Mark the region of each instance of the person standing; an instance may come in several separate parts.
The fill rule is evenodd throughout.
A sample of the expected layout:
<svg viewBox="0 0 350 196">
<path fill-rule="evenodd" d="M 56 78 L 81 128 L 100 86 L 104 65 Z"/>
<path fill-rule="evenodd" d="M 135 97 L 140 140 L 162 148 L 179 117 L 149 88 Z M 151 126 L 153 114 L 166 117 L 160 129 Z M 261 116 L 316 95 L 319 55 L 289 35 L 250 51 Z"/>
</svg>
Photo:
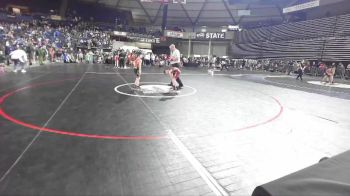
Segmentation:
<svg viewBox="0 0 350 196">
<path fill-rule="evenodd" d="M 46 54 L 46 50 L 45 50 L 44 46 L 43 46 L 39 48 L 38 51 L 39 64 L 42 65 L 44 65 L 44 62 Z"/>
<path fill-rule="evenodd" d="M 152 52 L 151 54 L 151 66 L 154 66 L 155 64 L 156 57 Z"/>
<path fill-rule="evenodd" d="M 84 58 L 84 55 L 81 49 L 79 49 L 77 56 L 78 63 L 82 63 Z"/>
<path fill-rule="evenodd" d="M 126 52 L 123 50 L 121 50 L 119 54 L 119 64 L 120 68 L 124 68 L 126 63 Z"/>
<path fill-rule="evenodd" d="M 140 56 L 141 54 L 142 53 L 137 51 L 133 53 L 131 58 L 132 58 L 133 65 L 135 76 L 136 74 L 136 78 L 134 84 L 138 89 L 140 86 L 141 73 L 142 73 L 141 69 L 142 65 L 142 61 Z"/>
<path fill-rule="evenodd" d="M 117 51 L 114 57 L 114 60 L 115 64 L 114 68 L 119 68 L 119 52 Z"/>
<path fill-rule="evenodd" d="M 316 78 L 317 74 L 317 63 L 318 62 L 314 61 L 311 66 L 311 75 L 315 76 Z"/>
<path fill-rule="evenodd" d="M 342 80 L 345 80 L 345 71 L 346 71 L 345 67 L 343 63 L 339 63 L 339 70 L 340 76 Z"/>
<path fill-rule="evenodd" d="M 19 67 L 21 68 L 21 72 L 24 73 L 26 73 L 26 70 L 24 68 L 26 62 L 28 61 L 27 54 L 25 51 L 20 48 L 17 49 L 10 53 L 10 57 L 11 59 L 14 63 L 14 72 L 17 73 L 19 69 L 17 68 Z"/>
<path fill-rule="evenodd" d="M 330 72 L 330 78 L 329 76 L 330 80 L 330 82 L 329 80 L 330 84 L 334 84 L 334 77 L 336 70 L 336 66 L 334 65 L 336 64 L 332 65 Z"/>
<path fill-rule="evenodd" d="M 0 42 L 0 73 L 4 73 L 5 71 L 5 61 L 6 57 L 5 59 L 4 51 Z"/>
<path fill-rule="evenodd" d="M 127 53 L 126 57 L 127 57 L 125 65 L 124 63 L 124 68 L 126 68 L 128 66 L 133 66 L 133 57 L 132 59 L 133 55 L 133 52 L 135 51 L 129 52 L 131 51 L 127 51 Z M 140 55 L 139 57 L 142 59 L 142 58 Z"/>
<path fill-rule="evenodd" d="M 151 54 L 150 53 L 146 53 L 144 57 L 144 61 L 146 62 L 144 62 L 146 66 L 150 66 L 151 58 Z"/>
<path fill-rule="evenodd" d="M 216 67 L 217 58 L 216 55 L 212 55 L 214 56 L 212 57 L 210 63 L 209 68 L 215 69 Z"/>
<path fill-rule="evenodd" d="M 94 53 L 90 50 L 87 54 L 86 57 L 87 61 L 89 64 L 93 64 Z"/>
<path fill-rule="evenodd" d="M 34 47 L 32 41 L 29 41 L 26 47 L 26 51 L 28 56 L 29 65 L 32 65 L 34 54 Z"/>
<path fill-rule="evenodd" d="M 289 75 L 290 75 L 290 74 L 293 70 L 293 62 L 291 61 L 289 61 L 287 67 L 286 74 Z"/>
<path fill-rule="evenodd" d="M 297 81 L 300 77 L 301 81 L 304 80 L 302 78 L 304 70 L 304 68 L 300 62 L 298 62 L 298 63 L 297 67 L 298 65 L 297 71 L 298 75 L 296 79 Z"/>
<path fill-rule="evenodd" d="M 222 72 L 224 68 L 228 71 L 229 71 L 228 67 L 228 63 L 227 63 L 226 59 L 221 59 L 221 70 Z"/>
<path fill-rule="evenodd" d="M 54 47 L 51 46 L 49 49 L 50 59 L 51 63 L 54 63 L 55 59 L 55 51 Z"/>
<path fill-rule="evenodd" d="M 318 71 L 318 75 L 324 76 L 322 75 L 324 75 L 327 68 L 325 63 L 321 62 L 319 64 Z"/>
<path fill-rule="evenodd" d="M 241 69 L 245 70 L 243 69 L 245 69 L 246 61 L 244 58 L 242 62 Z"/>
<path fill-rule="evenodd" d="M 181 59 L 180 51 L 177 49 L 176 48 L 174 44 L 172 44 L 169 46 L 170 50 L 170 55 L 169 59 L 170 65 L 171 67 L 175 67 L 179 68 L 180 66 L 180 57 Z"/>
<path fill-rule="evenodd" d="M 6 63 L 8 67 L 10 64 L 10 60 L 11 46 L 10 41 L 6 41 L 5 46 L 5 53 Z"/>
</svg>

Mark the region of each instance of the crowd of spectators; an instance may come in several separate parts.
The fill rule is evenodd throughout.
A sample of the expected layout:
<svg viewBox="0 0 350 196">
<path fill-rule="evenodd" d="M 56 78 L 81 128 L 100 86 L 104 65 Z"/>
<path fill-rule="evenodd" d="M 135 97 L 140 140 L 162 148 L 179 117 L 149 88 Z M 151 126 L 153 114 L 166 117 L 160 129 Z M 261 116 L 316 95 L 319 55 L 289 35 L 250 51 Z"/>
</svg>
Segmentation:
<svg viewBox="0 0 350 196">
<path fill-rule="evenodd" d="M 40 65 L 46 61 L 43 59 L 50 60 L 51 62 L 60 61 L 65 61 L 65 57 L 69 56 L 75 56 L 78 48 L 83 48 L 87 50 L 95 49 L 102 49 L 111 48 L 111 41 L 109 32 L 93 26 L 83 23 L 75 24 L 71 22 L 51 22 L 35 20 L 29 22 L 0 22 L 0 48 L 7 59 L 7 64 L 9 64 L 8 57 L 9 53 L 19 47 L 23 48 L 27 52 L 30 64 L 34 61 L 40 61 Z"/>
<path fill-rule="evenodd" d="M 35 19 L 34 15 L 19 16 L 13 16 L 0 10 L 0 64 L 3 63 L 9 65 L 10 61 L 9 54 L 16 49 L 20 48 L 27 52 L 29 65 L 34 63 L 43 64 L 48 61 L 53 62 L 65 62 L 67 63 L 80 61 L 89 62 L 104 62 L 109 59 L 113 59 L 113 53 L 111 53 L 112 45 L 112 40 L 110 36 L 114 30 L 122 30 L 132 33 L 132 35 L 142 37 L 157 37 L 161 36 L 161 32 L 157 30 L 146 31 L 146 29 L 141 27 L 137 28 L 119 24 L 117 25 L 82 21 L 79 17 L 75 17 L 68 21 L 55 21 L 45 17 Z M 81 58 L 78 59 L 78 54 Z"/>
<path fill-rule="evenodd" d="M 350 62 L 326 62 L 318 61 L 296 60 L 284 60 L 262 59 L 232 59 L 226 56 L 218 57 L 214 55 L 213 57 L 209 58 L 206 56 L 196 56 L 187 58 L 183 56 L 182 60 L 184 64 L 193 64 L 199 67 L 205 67 L 209 69 L 230 70 L 243 70 L 256 71 L 277 72 L 284 73 L 288 75 L 292 73 L 297 73 L 298 68 L 302 67 L 305 74 L 315 76 L 323 76 L 328 68 L 335 68 L 335 76 L 343 79 L 350 78 Z"/>
<path fill-rule="evenodd" d="M 336 70 L 335 75 L 343 79 L 350 76 L 350 62 L 331 62 L 313 61 L 299 60 L 295 61 L 289 60 L 272 60 L 266 59 L 264 60 L 246 60 L 246 69 L 253 70 L 259 70 L 275 72 L 280 72 L 285 73 L 289 75 L 291 73 L 296 72 L 299 67 L 303 68 L 305 74 L 316 76 L 323 76 L 327 68 L 335 67 Z"/>
<path fill-rule="evenodd" d="M 296 60 L 280 60 L 262 59 L 258 60 L 254 59 L 237 59 L 221 58 L 213 56 L 209 61 L 207 57 L 192 58 L 197 60 L 193 61 L 200 66 L 205 66 L 209 68 L 218 68 L 222 70 L 225 68 L 230 67 L 233 69 L 243 70 L 258 71 L 264 71 L 285 73 L 285 74 L 289 75 L 292 73 L 297 73 L 298 69 L 302 67 L 304 73 L 308 75 L 315 76 L 323 76 L 328 68 L 335 68 L 335 76 L 343 79 L 350 78 L 350 62 L 326 62 L 318 61 Z"/>
</svg>

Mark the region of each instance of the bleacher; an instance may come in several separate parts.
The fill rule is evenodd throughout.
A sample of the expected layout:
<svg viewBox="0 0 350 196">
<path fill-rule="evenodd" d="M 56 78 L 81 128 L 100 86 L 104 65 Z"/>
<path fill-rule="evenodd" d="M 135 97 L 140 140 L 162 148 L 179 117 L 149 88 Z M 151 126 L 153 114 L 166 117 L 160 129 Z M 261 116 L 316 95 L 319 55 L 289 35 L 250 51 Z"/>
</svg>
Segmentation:
<svg viewBox="0 0 350 196">
<path fill-rule="evenodd" d="M 329 17 L 331 18 L 326 18 L 322 19 L 312 20 L 301 22 L 292 23 L 280 25 L 275 26 L 271 27 L 271 40 L 286 40 L 305 39 L 314 38 L 327 37 L 331 35 L 332 35 L 336 19 L 335 17 Z"/>
<path fill-rule="evenodd" d="M 323 51 L 322 59 L 325 61 L 349 61 L 350 57 L 350 37 L 338 37 L 333 39 L 327 40 Z"/>
<path fill-rule="evenodd" d="M 285 24 L 242 31 L 238 33 L 235 39 L 236 43 L 232 45 L 233 56 L 241 58 L 263 58 L 280 59 L 284 58 L 299 59 L 320 59 L 330 61 L 350 61 L 350 38 L 345 36 L 350 35 L 350 14 L 348 15 L 344 15 L 300 22 Z"/>
<path fill-rule="evenodd" d="M 350 14 L 348 15 L 344 15 L 338 16 L 337 21 L 337 23 L 335 29 L 335 36 L 343 36 L 350 35 Z"/>
<path fill-rule="evenodd" d="M 249 30 L 243 31 L 238 34 L 238 43 L 250 43 L 269 40 L 272 41 L 290 40 L 315 38 L 332 36 L 334 32 L 334 28 L 336 23 L 336 17 L 328 17 L 330 18 L 319 19 L 300 22 L 284 24 L 269 27 L 265 27 Z M 350 22 L 346 21 L 345 17 L 344 21 L 349 23 L 350 28 Z"/>
<path fill-rule="evenodd" d="M 277 59 L 314 59 L 316 60 L 320 58 L 322 54 L 321 51 L 325 40 L 319 39 L 314 40 L 296 40 L 290 41 L 262 42 L 243 44 L 234 44 L 232 48 L 236 56 L 252 59 L 262 58 Z"/>
<path fill-rule="evenodd" d="M 272 31 L 268 28 L 264 27 L 263 28 L 259 28 L 250 30 L 245 30 L 239 33 L 238 32 L 238 36 L 236 40 L 239 43 L 252 43 L 266 40 L 270 40 L 271 32 Z"/>
</svg>

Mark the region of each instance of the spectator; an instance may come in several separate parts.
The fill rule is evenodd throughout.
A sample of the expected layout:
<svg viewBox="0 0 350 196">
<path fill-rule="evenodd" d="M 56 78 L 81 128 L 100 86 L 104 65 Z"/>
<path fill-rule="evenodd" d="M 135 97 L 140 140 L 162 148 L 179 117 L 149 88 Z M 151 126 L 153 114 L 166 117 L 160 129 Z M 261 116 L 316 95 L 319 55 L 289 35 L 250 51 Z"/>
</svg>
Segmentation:
<svg viewBox="0 0 350 196">
<path fill-rule="evenodd" d="M 329 80 L 330 84 L 334 84 L 334 77 L 336 69 L 336 67 L 334 63 L 331 68 L 330 77 L 330 82 Z"/>
<path fill-rule="evenodd" d="M 298 80 L 298 78 L 300 78 L 302 82 L 303 79 L 302 78 L 304 70 L 305 67 L 299 62 L 298 61 L 297 67 L 298 65 L 297 71 L 298 75 L 296 79 Z"/>
<path fill-rule="evenodd" d="M 55 60 L 55 49 L 52 47 L 49 48 L 50 60 L 52 64 Z"/>
<path fill-rule="evenodd" d="M 5 48 L 5 52 L 6 64 L 9 65 L 10 65 L 10 52 L 11 54 L 10 42 L 8 41 L 6 41 Z"/>
<path fill-rule="evenodd" d="M 86 55 L 86 60 L 89 64 L 93 64 L 93 59 L 94 53 L 90 50 Z"/>
<path fill-rule="evenodd" d="M 324 76 L 326 69 L 327 69 L 326 65 L 322 62 L 320 62 L 319 64 L 319 68 L 318 71 L 319 69 L 319 74 L 318 75 Z"/>
<path fill-rule="evenodd" d="M 5 71 L 5 58 L 6 60 L 4 53 L 4 51 L 0 43 L 0 73 L 6 72 Z"/>
<path fill-rule="evenodd" d="M 79 49 L 77 56 L 77 61 L 80 63 L 82 63 L 84 58 L 84 55 L 81 49 Z"/>
<path fill-rule="evenodd" d="M 41 46 L 38 50 L 37 54 L 38 53 L 39 64 L 42 65 L 44 65 L 45 57 L 47 55 L 46 52 L 46 48 L 45 50 L 44 46 Z"/>
<path fill-rule="evenodd" d="M 345 72 L 346 70 L 344 65 L 342 64 L 344 63 L 339 63 L 339 67 L 338 65 L 339 69 L 339 73 L 342 80 L 345 80 Z"/>
<path fill-rule="evenodd" d="M 116 52 L 115 57 L 114 55 L 115 68 L 119 68 L 119 52 Z"/>
<path fill-rule="evenodd" d="M 151 57 L 151 64 L 152 66 L 155 65 L 155 56 L 152 52 Z"/>
<path fill-rule="evenodd" d="M 148 53 L 144 56 L 145 64 L 147 66 L 149 66 L 151 61 L 151 55 L 152 54 Z"/>
<path fill-rule="evenodd" d="M 216 55 L 213 55 L 212 59 L 211 59 L 209 68 L 211 68 L 215 69 L 216 65 L 217 59 Z"/>
<path fill-rule="evenodd" d="M 29 65 L 32 65 L 34 53 L 34 47 L 32 41 L 29 41 L 27 46 L 26 47 L 26 52 L 28 56 Z"/>
<path fill-rule="evenodd" d="M 241 69 L 244 69 L 246 64 L 246 60 L 243 60 L 242 62 Z"/>
</svg>

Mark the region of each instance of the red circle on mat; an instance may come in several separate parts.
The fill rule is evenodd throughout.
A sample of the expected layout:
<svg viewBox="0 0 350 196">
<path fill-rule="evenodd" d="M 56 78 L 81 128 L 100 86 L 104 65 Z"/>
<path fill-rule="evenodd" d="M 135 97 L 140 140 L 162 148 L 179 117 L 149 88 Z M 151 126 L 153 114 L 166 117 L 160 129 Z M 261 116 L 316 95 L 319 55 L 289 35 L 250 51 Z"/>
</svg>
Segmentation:
<svg viewBox="0 0 350 196">
<path fill-rule="evenodd" d="M 27 89 L 40 87 L 52 84 L 63 83 L 61 82 L 77 80 L 76 78 L 67 79 L 40 83 L 30 85 L 17 89 L 6 94 L 0 97 L 0 115 L 4 118 L 13 123 L 25 127 L 36 130 L 46 132 L 63 135 L 78 137 L 89 138 L 101 139 L 124 140 L 154 140 L 170 138 L 167 136 L 135 136 L 113 135 L 86 134 L 81 133 L 49 128 L 45 127 L 41 127 L 36 125 L 24 122 L 13 117 L 4 111 L 5 110 L 1 107 L 7 98 L 8 98 L 19 92 L 23 91 Z M 283 107 L 279 101 L 275 97 L 271 97 L 278 105 L 280 109 L 276 115 L 269 119 L 265 121 L 259 123 L 244 127 L 232 130 L 233 131 L 240 131 L 249 129 L 263 125 L 271 122 L 277 119 L 281 115 L 283 111 Z"/>
</svg>

